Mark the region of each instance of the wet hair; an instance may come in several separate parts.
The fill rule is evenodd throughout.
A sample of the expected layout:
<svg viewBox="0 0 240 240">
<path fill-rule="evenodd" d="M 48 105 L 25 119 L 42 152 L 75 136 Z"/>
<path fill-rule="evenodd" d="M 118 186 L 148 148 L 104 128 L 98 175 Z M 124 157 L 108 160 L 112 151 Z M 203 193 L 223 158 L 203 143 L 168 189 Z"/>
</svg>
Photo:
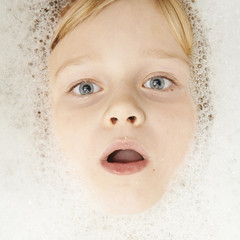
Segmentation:
<svg viewBox="0 0 240 240">
<path fill-rule="evenodd" d="M 100 12 L 103 8 L 118 0 L 71 0 L 67 6 L 63 10 L 61 15 L 62 19 L 53 37 L 51 44 L 51 50 L 53 50 L 62 38 L 63 39 L 65 35 L 71 31 L 76 27 L 82 22 L 89 17 L 95 15 Z M 161 9 L 164 15 L 168 22 L 171 31 L 178 42 L 181 46 L 187 56 L 190 58 L 192 53 L 193 43 L 193 35 L 191 25 L 187 15 L 179 0 L 155 0 L 155 1 Z"/>
</svg>

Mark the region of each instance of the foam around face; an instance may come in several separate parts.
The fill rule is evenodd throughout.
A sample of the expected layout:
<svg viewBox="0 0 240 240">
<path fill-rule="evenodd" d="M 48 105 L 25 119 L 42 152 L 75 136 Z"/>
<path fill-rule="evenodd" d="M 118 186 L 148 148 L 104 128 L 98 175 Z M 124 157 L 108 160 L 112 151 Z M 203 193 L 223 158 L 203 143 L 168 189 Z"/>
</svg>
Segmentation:
<svg viewBox="0 0 240 240">
<path fill-rule="evenodd" d="M 1 197 L 0 208 L 0 239 L 7 239 L 122 239 L 185 239 L 237 239 L 240 233 L 237 227 L 239 220 L 240 182 L 239 165 L 239 113 L 238 107 L 239 97 L 238 91 L 239 87 L 237 62 L 240 50 L 238 46 L 240 35 L 240 30 L 233 28 L 240 25 L 236 22 L 239 17 L 239 3 L 233 0 L 231 5 L 223 1 L 214 3 L 214 9 L 209 1 L 204 0 L 199 3 L 185 0 L 183 4 L 187 12 L 194 30 L 195 41 L 192 74 L 193 83 L 191 89 L 198 112 L 198 130 L 196 138 L 188 157 L 162 200 L 151 209 L 138 215 L 126 216 L 111 216 L 99 211 L 89 197 L 83 179 L 73 174 L 73 170 L 58 150 L 52 132 L 49 96 L 47 62 L 49 54 L 50 41 L 59 18 L 60 11 L 66 5 L 66 1 L 5 1 L 1 6 L 1 40 L 1 57 L 0 113 L 0 144 L 1 148 L 0 159 L 0 193 Z M 204 19 L 204 28 L 199 18 Z"/>
</svg>

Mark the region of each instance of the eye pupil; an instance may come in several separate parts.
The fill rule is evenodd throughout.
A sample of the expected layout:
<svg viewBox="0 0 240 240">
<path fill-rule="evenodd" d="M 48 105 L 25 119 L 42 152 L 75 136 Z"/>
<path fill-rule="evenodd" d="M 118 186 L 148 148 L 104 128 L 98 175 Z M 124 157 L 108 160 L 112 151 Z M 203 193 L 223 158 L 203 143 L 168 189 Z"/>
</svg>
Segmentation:
<svg viewBox="0 0 240 240">
<path fill-rule="evenodd" d="M 80 92 L 82 95 L 91 94 L 93 91 L 93 85 L 90 83 L 84 83 L 83 85 L 82 83 L 79 87 Z"/>
<path fill-rule="evenodd" d="M 150 83 L 151 87 L 155 89 L 163 89 L 165 85 L 165 83 L 163 79 L 159 77 L 157 78 L 153 78 Z"/>
</svg>

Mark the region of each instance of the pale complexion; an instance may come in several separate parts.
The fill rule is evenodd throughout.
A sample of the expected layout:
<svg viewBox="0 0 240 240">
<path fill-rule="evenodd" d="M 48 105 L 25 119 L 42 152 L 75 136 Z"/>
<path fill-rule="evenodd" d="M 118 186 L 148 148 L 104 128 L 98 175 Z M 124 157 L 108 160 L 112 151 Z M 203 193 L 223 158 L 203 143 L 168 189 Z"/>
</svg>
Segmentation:
<svg viewBox="0 0 240 240">
<path fill-rule="evenodd" d="M 62 39 L 51 53 L 49 64 L 52 101 L 56 134 L 65 153 L 76 165 L 80 176 L 84 177 L 94 189 L 96 201 L 107 212 L 117 214 L 130 214 L 144 211 L 160 200 L 176 170 L 184 159 L 194 135 L 196 122 L 195 111 L 191 96 L 188 90 L 190 81 L 190 71 L 187 57 L 181 47 L 172 34 L 166 20 L 154 1 L 144 0 L 119 0 L 104 8 L 96 17 L 90 17 Z M 149 165 L 141 171 L 130 175 L 118 175 L 107 172 L 100 164 L 100 157 L 105 149 L 115 140 L 122 139 L 124 142 L 124 137 L 137 143 L 145 149 L 149 156 Z M 78 84 L 85 79 L 94 84 L 94 93 L 87 95 L 81 95 Z M 155 76 L 162 76 L 165 86 L 162 90 L 151 89 L 150 82 Z M 131 116 L 135 116 L 135 121 L 128 121 Z M 113 117 L 116 121 L 112 121 Z"/>
</svg>

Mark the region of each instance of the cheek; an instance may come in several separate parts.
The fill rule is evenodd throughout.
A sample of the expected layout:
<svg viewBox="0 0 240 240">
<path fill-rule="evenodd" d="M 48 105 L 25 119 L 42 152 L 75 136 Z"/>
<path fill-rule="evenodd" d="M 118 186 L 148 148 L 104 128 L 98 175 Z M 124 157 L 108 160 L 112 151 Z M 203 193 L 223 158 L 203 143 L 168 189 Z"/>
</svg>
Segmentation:
<svg viewBox="0 0 240 240">
<path fill-rule="evenodd" d="M 196 123 L 196 112 L 193 103 L 190 101 L 178 101 L 180 102 L 170 103 L 165 103 L 161 105 L 163 106 L 158 106 L 158 108 L 152 109 L 150 114 L 152 122 L 154 120 L 156 124 L 153 125 L 157 126 L 155 125 L 161 126 L 157 129 L 166 133 L 174 131 L 178 128 L 178 132 L 181 132 L 181 127 L 187 130 L 193 131 L 195 127 Z"/>
<path fill-rule="evenodd" d="M 159 151 L 166 156 L 174 155 L 175 157 L 178 155 L 184 155 L 188 148 L 189 144 L 193 138 L 195 132 L 196 126 L 196 113 L 195 108 L 190 98 L 186 98 L 174 103 L 162 104 L 162 106 L 158 106 L 158 110 L 152 110 L 150 114 L 151 118 L 150 120 L 153 127 L 153 131 L 156 135 L 156 137 L 159 141 Z"/>
<path fill-rule="evenodd" d="M 89 137 L 89 133 L 91 133 L 91 127 L 93 126 L 93 122 L 94 116 L 89 119 L 90 114 L 89 109 L 84 110 L 76 107 L 72 107 L 72 106 L 63 102 L 59 102 L 53 106 L 54 111 L 53 118 L 54 123 L 55 127 L 55 133 L 63 149 L 68 153 L 75 154 L 79 155 L 85 147 L 86 142 L 88 142 Z"/>
<path fill-rule="evenodd" d="M 167 184 L 170 178 L 178 168 L 179 166 L 184 160 L 194 136 L 196 123 L 196 115 L 194 106 L 191 101 L 187 100 L 188 101 L 181 101 L 169 104 L 166 103 L 159 107 L 159 111 L 152 111 L 152 116 L 151 120 L 153 128 L 151 131 L 154 135 L 154 139 L 157 139 L 154 143 L 154 147 L 157 151 L 155 157 L 155 161 L 153 161 L 152 169 L 155 169 L 154 176 L 156 178 L 156 182 Z"/>
</svg>

